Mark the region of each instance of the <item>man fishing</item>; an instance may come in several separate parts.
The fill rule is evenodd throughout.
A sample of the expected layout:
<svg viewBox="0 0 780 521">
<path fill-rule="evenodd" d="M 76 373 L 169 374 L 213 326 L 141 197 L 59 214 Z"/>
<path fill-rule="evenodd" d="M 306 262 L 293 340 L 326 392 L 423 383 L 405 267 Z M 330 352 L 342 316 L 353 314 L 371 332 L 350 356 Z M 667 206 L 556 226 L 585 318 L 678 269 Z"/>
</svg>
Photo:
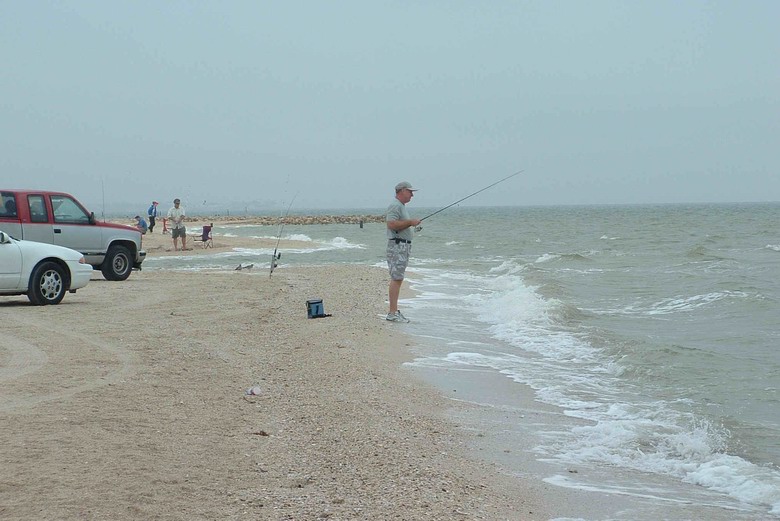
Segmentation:
<svg viewBox="0 0 780 521">
<path fill-rule="evenodd" d="M 387 259 L 391 280 L 389 286 L 389 311 L 385 319 L 394 322 L 410 322 L 398 309 L 397 305 L 406 267 L 408 263 L 414 227 L 420 230 L 419 226 L 423 221 L 496 185 L 521 174 L 522 170 L 503 178 L 444 207 L 420 219 L 411 219 L 405 206 L 412 198 L 415 191 L 409 182 L 399 182 L 395 188 L 396 194 L 395 199 L 388 208 L 386 215 L 387 234 L 388 240 Z"/>
<path fill-rule="evenodd" d="M 415 191 L 409 182 L 399 182 L 395 187 L 395 198 L 388 208 L 386 214 L 387 236 L 388 240 L 387 253 L 387 261 L 391 280 L 389 284 L 389 310 L 385 320 L 393 322 L 410 322 L 398 309 L 398 300 L 410 254 L 413 235 L 413 228 L 420 224 L 421 220 L 411 218 L 406 207 L 407 203 L 411 201 Z"/>
</svg>

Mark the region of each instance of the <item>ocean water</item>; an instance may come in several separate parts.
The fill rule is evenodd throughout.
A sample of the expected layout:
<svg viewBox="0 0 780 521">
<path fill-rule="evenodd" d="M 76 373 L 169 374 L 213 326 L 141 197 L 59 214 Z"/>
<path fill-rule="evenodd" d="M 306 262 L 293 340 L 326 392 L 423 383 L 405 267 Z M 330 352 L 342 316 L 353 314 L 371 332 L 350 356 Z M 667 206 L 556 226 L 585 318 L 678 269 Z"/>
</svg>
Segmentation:
<svg viewBox="0 0 780 521">
<path fill-rule="evenodd" d="M 722 519 L 780 519 L 780 204 L 748 204 L 485 208 L 455 207 L 428 220 L 415 237 L 407 281 L 416 293 L 400 305 L 412 323 L 397 326 L 419 338 L 414 365 L 418 368 L 472 370 L 492 376 L 505 395 L 531 388 L 536 401 L 560 412 L 555 422 L 540 421 L 518 428 L 518 436 L 533 429 L 535 457 L 546 464 L 538 478 L 557 486 L 644 498 L 643 510 L 610 519 L 686 519 L 676 505 L 706 505 Z M 280 266 L 349 263 L 384 266 L 384 225 L 373 223 L 364 225 L 286 226 L 281 236 L 311 243 L 311 247 L 283 251 Z M 272 250 L 256 249 L 202 256 L 149 258 L 144 269 L 230 269 L 243 262 L 267 267 Z M 215 235 L 277 237 L 278 228 L 238 225 L 215 228 Z M 425 215 L 436 209 L 417 208 L 410 204 L 411 215 Z M 347 209 L 337 213 L 382 213 Z"/>
</svg>

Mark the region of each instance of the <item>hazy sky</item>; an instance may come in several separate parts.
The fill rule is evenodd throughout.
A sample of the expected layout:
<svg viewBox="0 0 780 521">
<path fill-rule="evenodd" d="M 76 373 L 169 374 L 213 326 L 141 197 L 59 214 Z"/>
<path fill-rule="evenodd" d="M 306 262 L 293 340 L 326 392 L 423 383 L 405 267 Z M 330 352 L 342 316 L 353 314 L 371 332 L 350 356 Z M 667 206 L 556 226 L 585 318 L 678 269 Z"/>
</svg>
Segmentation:
<svg viewBox="0 0 780 521">
<path fill-rule="evenodd" d="M 181 197 L 187 209 L 254 206 L 283 209 L 296 192 L 295 206 L 326 208 L 385 208 L 398 181 L 409 180 L 420 189 L 413 205 L 441 207 L 518 170 L 525 173 L 469 200 L 474 205 L 529 205 L 673 202 L 780 201 L 780 1 L 284 1 L 46 1 L 0 0 L 0 187 L 54 189 L 70 192 L 90 205 L 146 207 L 155 198 L 166 211 L 174 197 Z"/>
</svg>

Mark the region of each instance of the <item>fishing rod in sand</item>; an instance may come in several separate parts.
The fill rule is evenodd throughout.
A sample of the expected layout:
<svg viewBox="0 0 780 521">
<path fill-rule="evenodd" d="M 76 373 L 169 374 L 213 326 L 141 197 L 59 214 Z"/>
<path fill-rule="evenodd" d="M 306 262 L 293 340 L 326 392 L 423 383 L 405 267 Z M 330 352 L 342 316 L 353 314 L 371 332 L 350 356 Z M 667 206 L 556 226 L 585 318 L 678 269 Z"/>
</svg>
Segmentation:
<svg viewBox="0 0 780 521">
<path fill-rule="evenodd" d="M 524 170 L 522 170 L 512 174 L 493 183 L 454 202 L 424 217 L 419 220 L 422 221 L 431 217 L 441 212 L 466 200 L 484 191 L 524 172 Z M 415 231 L 421 231 L 422 227 L 418 225 L 415 229 Z"/>
<path fill-rule="evenodd" d="M 286 219 L 289 215 L 292 205 L 299 192 L 296 192 L 289 204 L 286 212 L 283 217 L 280 214 L 280 228 L 278 234 L 275 248 L 272 257 L 270 267 L 269 277 L 270 279 L 274 270 L 278 265 L 277 262 L 281 257 L 281 254 L 278 249 L 280 242 Z"/>
</svg>

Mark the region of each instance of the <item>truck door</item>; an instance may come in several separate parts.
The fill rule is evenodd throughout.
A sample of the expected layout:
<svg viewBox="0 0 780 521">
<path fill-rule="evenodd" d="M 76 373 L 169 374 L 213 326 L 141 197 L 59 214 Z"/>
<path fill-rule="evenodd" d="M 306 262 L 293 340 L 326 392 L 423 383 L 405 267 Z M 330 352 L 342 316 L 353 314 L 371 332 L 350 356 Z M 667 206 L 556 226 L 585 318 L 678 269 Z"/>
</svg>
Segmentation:
<svg viewBox="0 0 780 521">
<path fill-rule="evenodd" d="M 71 197 L 64 195 L 50 195 L 53 212 L 53 243 L 79 251 L 88 256 L 106 253 L 102 250 L 102 234 L 100 229 L 91 224 L 88 212 Z"/>
<path fill-rule="evenodd" d="M 23 238 L 27 240 L 53 244 L 53 233 L 52 226 L 49 220 L 49 211 L 46 205 L 45 196 L 42 194 L 27 194 L 27 200 L 22 204 L 27 204 L 29 208 L 30 222 L 23 224 Z"/>
</svg>

